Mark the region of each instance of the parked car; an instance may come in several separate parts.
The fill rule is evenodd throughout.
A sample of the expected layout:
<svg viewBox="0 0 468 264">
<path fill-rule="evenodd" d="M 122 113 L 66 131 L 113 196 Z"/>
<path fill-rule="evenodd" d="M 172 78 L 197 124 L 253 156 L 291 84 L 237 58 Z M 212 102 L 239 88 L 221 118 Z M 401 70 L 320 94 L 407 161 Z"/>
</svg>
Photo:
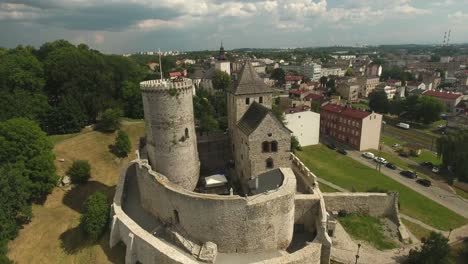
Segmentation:
<svg viewBox="0 0 468 264">
<path fill-rule="evenodd" d="M 416 182 L 424 186 L 428 187 L 432 186 L 430 185 L 432 184 L 430 180 L 424 179 L 420 179 L 416 180 Z"/>
<path fill-rule="evenodd" d="M 335 144 L 331 143 L 325 145 L 327 146 L 327 147 L 333 150 L 336 150 L 337 148 Z"/>
<path fill-rule="evenodd" d="M 364 152 L 363 154 L 362 152 L 362 156 L 369 159 L 374 159 L 375 157 L 375 155 L 373 153 L 369 152 Z"/>
<path fill-rule="evenodd" d="M 401 145 L 397 143 L 396 143 L 392 145 L 393 148 L 397 148 L 401 147 Z"/>
<path fill-rule="evenodd" d="M 432 172 L 437 173 L 440 171 L 439 167 L 434 166 L 432 169 Z"/>
<path fill-rule="evenodd" d="M 347 155 L 347 151 L 341 148 L 340 148 L 336 151 L 339 153 L 345 155 Z"/>
<path fill-rule="evenodd" d="M 378 163 L 383 164 L 387 164 L 388 162 L 385 158 L 381 157 L 378 157 L 378 156 L 374 158 L 374 162 L 375 161 Z"/>
<path fill-rule="evenodd" d="M 406 171 L 401 171 L 400 173 L 401 175 L 406 177 L 409 178 L 413 179 L 417 178 L 417 173 L 412 171 L 404 170 Z"/>
<path fill-rule="evenodd" d="M 428 161 L 425 161 L 421 163 L 421 165 L 432 169 L 434 167 L 433 163 Z"/>
<path fill-rule="evenodd" d="M 389 168 L 393 170 L 396 170 L 397 168 L 398 167 L 394 164 L 392 163 L 388 163 L 385 165 L 388 169 Z"/>
</svg>

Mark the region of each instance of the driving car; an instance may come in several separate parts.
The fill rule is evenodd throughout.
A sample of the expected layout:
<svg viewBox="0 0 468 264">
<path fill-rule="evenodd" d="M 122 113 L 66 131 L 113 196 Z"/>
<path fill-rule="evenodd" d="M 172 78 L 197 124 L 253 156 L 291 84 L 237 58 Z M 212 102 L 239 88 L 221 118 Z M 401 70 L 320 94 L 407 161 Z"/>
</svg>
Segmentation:
<svg viewBox="0 0 468 264">
<path fill-rule="evenodd" d="M 439 172 L 439 168 L 435 166 L 432 168 L 432 172 L 437 173 Z"/>
<path fill-rule="evenodd" d="M 385 166 L 388 168 L 392 169 L 393 170 L 397 169 L 397 166 L 395 164 L 391 163 L 387 163 Z"/>
<path fill-rule="evenodd" d="M 369 159 L 374 159 L 375 157 L 375 155 L 373 153 L 369 152 L 364 152 L 363 154 L 362 152 L 362 156 Z"/>
<path fill-rule="evenodd" d="M 406 177 L 409 178 L 413 179 L 417 178 L 417 173 L 412 171 L 404 170 L 406 171 L 401 171 L 400 173 L 401 175 Z"/>
<path fill-rule="evenodd" d="M 383 164 L 387 164 L 388 162 L 385 158 L 377 156 L 377 157 L 374 158 L 374 162 L 375 161 L 378 163 Z"/>
<path fill-rule="evenodd" d="M 418 179 L 416 182 L 424 186 L 429 187 L 430 187 L 432 183 L 431 182 L 430 180 L 424 179 Z"/>
</svg>

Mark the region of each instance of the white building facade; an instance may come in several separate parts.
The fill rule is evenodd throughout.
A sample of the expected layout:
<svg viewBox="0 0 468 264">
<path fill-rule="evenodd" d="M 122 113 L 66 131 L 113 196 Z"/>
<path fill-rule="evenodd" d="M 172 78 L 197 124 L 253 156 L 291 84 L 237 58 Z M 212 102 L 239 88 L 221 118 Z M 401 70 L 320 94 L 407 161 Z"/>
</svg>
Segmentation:
<svg viewBox="0 0 468 264">
<path fill-rule="evenodd" d="M 286 113 L 285 118 L 286 127 L 292 131 L 294 136 L 296 136 L 301 146 L 315 145 L 319 143 L 320 121 L 320 114 L 310 111 L 301 111 L 303 112 Z"/>
</svg>

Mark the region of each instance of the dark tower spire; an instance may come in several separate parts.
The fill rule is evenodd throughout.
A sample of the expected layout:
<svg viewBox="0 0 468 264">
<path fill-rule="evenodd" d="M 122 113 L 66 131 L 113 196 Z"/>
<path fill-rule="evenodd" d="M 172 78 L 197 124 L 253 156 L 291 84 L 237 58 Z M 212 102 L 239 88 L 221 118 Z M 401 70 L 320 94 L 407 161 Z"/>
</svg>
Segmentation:
<svg viewBox="0 0 468 264">
<path fill-rule="evenodd" d="M 221 44 L 219 54 L 218 60 L 222 61 L 226 60 L 225 51 L 225 49 L 224 49 L 222 41 L 221 40 Z"/>
</svg>

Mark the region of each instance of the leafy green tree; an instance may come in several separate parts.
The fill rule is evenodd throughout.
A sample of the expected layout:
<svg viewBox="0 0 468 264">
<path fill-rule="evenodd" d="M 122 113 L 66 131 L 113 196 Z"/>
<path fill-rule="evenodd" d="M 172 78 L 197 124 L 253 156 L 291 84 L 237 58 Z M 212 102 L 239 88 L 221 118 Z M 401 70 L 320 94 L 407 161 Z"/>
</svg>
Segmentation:
<svg viewBox="0 0 468 264">
<path fill-rule="evenodd" d="M 408 258 L 403 262 L 406 264 L 422 264 L 420 263 L 429 264 L 446 264 L 450 263 L 449 258 L 450 251 L 450 247 L 448 244 L 448 239 L 441 234 L 435 232 L 431 232 L 428 238 L 422 240 L 423 244 L 419 250 L 411 249 L 409 253 Z"/>
<path fill-rule="evenodd" d="M 49 42 L 45 43 L 40 47 L 38 51 L 35 52 L 37 57 L 42 61 L 44 61 L 50 53 L 59 49 L 64 48 L 70 48 L 74 45 L 67 41 L 62 39 L 63 40 L 57 40 L 53 42 Z"/>
<path fill-rule="evenodd" d="M 45 134 L 34 121 L 21 118 L 15 118 L 0 123 L 0 164 L 9 164 L 7 163 L 18 164 L 23 163 L 25 168 L 25 172 L 29 180 L 28 189 L 31 196 L 31 200 L 39 200 L 52 191 L 57 182 L 58 178 L 55 173 L 53 146 Z"/>
<path fill-rule="evenodd" d="M 0 105 L 0 121 L 4 121 L 13 118 L 18 118 L 23 117 L 29 119 L 34 120 L 42 124 L 51 109 L 46 96 L 39 92 L 31 92 L 20 89 L 11 92 L 5 91 L 0 91 L 0 102 L 2 102 Z"/>
<path fill-rule="evenodd" d="M 122 90 L 122 95 L 124 108 L 125 116 L 132 118 L 143 118 L 144 113 L 143 112 L 143 106 L 141 92 L 138 84 L 130 81 L 125 81 L 122 86 L 123 92 Z"/>
<path fill-rule="evenodd" d="M 459 132 L 453 133 L 440 137 L 437 141 L 437 153 L 442 159 L 443 166 L 450 169 L 453 174 L 453 176 L 464 182 L 468 182 L 468 131 L 464 130 Z"/>
<path fill-rule="evenodd" d="M 95 241 L 99 239 L 105 231 L 108 225 L 110 209 L 108 204 L 106 195 L 101 192 L 96 192 L 87 198 L 83 205 L 83 212 L 80 221 L 80 225 L 82 229 L 86 235 L 90 240 Z"/>
<path fill-rule="evenodd" d="M 371 110 L 380 113 L 388 113 L 390 104 L 387 95 L 384 91 L 375 91 L 370 94 L 369 95 L 369 106 Z"/>
<path fill-rule="evenodd" d="M 87 160 L 77 160 L 73 162 L 72 166 L 68 169 L 67 174 L 71 179 L 73 183 L 85 183 L 90 179 L 91 175 L 91 166 Z"/>
<path fill-rule="evenodd" d="M 290 141 L 291 146 L 291 150 L 292 152 L 301 151 L 302 149 L 301 145 L 300 145 L 299 141 L 296 136 L 291 136 L 291 143 Z"/>
<path fill-rule="evenodd" d="M 50 111 L 42 125 L 44 130 L 49 134 L 60 134 L 75 133 L 80 131 L 86 124 L 87 117 L 83 109 L 79 103 L 70 96 L 66 96 L 65 98 L 61 100 L 59 104 Z"/>
<path fill-rule="evenodd" d="M 277 81 L 278 85 L 282 86 L 285 82 L 285 73 L 283 69 L 281 68 L 277 68 L 275 69 L 274 69 L 270 77 L 275 80 Z"/>
<path fill-rule="evenodd" d="M 16 47 L 18 48 L 10 50 L 4 55 L 3 55 L 0 61 L 0 90 L 12 91 L 20 89 L 26 90 L 32 92 L 36 92 L 41 91 L 45 83 L 44 76 L 44 71 L 42 63 L 31 53 L 31 51 L 21 47 Z"/>
<path fill-rule="evenodd" d="M 119 109 L 112 109 L 110 108 L 105 110 L 103 114 L 101 116 L 98 125 L 98 129 L 105 132 L 113 132 L 119 129 L 122 116 L 122 111 Z"/>
<path fill-rule="evenodd" d="M 231 81 L 230 76 L 225 72 L 218 70 L 217 69 L 214 73 L 212 80 L 212 84 L 214 89 L 220 91 L 226 91 L 229 89 Z"/>
<path fill-rule="evenodd" d="M 119 157 L 124 158 L 122 157 L 127 157 L 129 152 L 131 151 L 131 142 L 128 136 L 124 131 L 120 130 L 119 130 L 116 138 L 114 146 L 115 148 L 115 154 Z"/>
<path fill-rule="evenodd" d="M 424 96 L 420 96 L 418 99 L 417 107 L 416 112 L 418 120 L 422 121 L 425 124 L 429 124 L 435 121 L 440 120 L 441 116 L 441 113 L 445 110 L 445 106 L 439 101 L 436 99 L 432 97 Z"/>
<path fill-rule="evenodd" d="M 348 67 L 345 73 L 345 76 L 354 76 L 355 75 L 353 69 L 350 67 Z"/>
</svg>

